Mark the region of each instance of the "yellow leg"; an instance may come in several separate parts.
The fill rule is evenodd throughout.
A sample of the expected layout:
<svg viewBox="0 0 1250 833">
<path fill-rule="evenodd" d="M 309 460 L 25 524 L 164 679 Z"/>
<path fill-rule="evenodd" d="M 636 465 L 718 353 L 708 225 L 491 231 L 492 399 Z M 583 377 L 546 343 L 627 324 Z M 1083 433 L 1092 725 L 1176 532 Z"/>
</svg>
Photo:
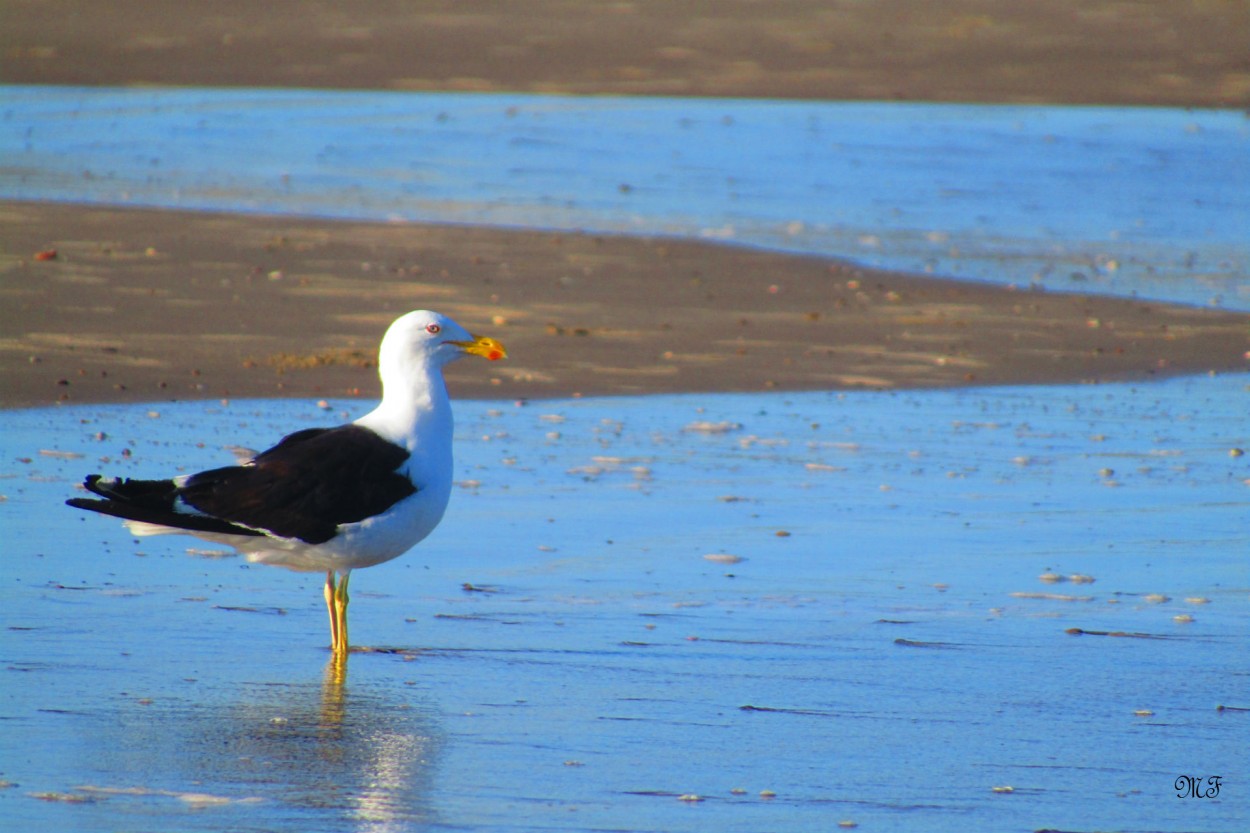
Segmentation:
<svg viewBox="0 0 1250 833">
<path fill-rule="evenodd" d="M 336 622 L 334 629 L 337 634 L 337 644 L 335 648 L 335 653 L 345 656 L 349 650 L 347 619 L 347 611 L 349 600 L 348 587 L 350 571 L 341 573 L 338 585 L 334 592 L 334 610 Z"/>
<path fill-rule="evenodd" d="M 340 645 L 341 639 L 339 627 L 339 620 L 336 608 L 336 585 L 333 571 L 328 571 L 324 591 L 324 595 L 330 622 L 331 640 L 331 651 L 337 655 L 341 652 Z"/>
</svg>

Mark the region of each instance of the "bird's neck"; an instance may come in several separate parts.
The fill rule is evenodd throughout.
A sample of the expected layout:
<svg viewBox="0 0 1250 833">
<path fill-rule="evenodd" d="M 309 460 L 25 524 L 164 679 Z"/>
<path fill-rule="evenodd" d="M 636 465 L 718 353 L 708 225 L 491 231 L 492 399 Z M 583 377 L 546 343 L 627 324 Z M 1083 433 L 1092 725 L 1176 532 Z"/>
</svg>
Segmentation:
<svg viewBox="0 0 1250 833">
<path fill-rule="evenodd" d="M 403 372 L 383 374 L 384 379 L 390 379 L 390 383 L 384 382 L 383 397 L 378 407 L 355 422 L 369 428 L 385 438 L 408 447 L 410 451 L 416 451 L 416 437 L 445 437 L 449 441 L 453 425 L 450 404 L 440 368 L 423 367 L 418 369 L 406 368 Z"/>
</svg>

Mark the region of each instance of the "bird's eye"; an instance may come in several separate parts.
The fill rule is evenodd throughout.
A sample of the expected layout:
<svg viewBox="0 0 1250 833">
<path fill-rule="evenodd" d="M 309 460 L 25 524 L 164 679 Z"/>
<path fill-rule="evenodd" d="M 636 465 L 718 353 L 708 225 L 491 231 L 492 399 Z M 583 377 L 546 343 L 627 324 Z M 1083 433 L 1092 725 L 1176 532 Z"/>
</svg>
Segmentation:
<svg viewBox="0 0 1250 833">
<path fill-rule="evenodd" d="M 441 332 L 441 326 L 435 323 L 429 323 L 426 328 L 427 332 L 433 335 L 436 335 Z"/>
</svg>

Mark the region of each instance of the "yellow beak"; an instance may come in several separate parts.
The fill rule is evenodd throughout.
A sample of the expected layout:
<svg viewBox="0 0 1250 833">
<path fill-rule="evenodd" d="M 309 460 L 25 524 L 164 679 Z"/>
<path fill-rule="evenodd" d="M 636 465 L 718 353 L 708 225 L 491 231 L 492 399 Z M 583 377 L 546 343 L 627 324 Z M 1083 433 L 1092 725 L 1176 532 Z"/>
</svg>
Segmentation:
<svg viewBox="0 0 1250 833">
<path fill-rule="evenodd" d="M 507 353 L 502 343 L 490 337 L 473 335 L 473 341 L 463 341 L 451 342 L 461 347 L 468 354 L 480 356 L 492 361 L 507 358 Z"/>
</svg>

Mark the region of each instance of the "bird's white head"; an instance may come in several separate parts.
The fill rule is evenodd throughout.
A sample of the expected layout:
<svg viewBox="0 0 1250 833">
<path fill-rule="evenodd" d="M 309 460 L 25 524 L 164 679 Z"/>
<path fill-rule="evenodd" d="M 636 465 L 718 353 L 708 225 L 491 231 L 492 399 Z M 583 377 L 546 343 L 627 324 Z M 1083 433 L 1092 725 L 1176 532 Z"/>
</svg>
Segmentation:
<svg viewBox="0 0 1250 833">
<path fill-rule="evenodd" d="M 397 366 L 401 367 L 424 366 L 428 368 L 440 368 L 450 362 L 467 355 L 477 355 L 493 361 L 507 357 L 507 353 L 502 344 L 493 338 L 474 335 L 446 315 L 427 310 L 417 310 L 401 316 L 388 328 L 380 347 L 380 367 L 385 381 L 388 367 Z"/>
</svg>

